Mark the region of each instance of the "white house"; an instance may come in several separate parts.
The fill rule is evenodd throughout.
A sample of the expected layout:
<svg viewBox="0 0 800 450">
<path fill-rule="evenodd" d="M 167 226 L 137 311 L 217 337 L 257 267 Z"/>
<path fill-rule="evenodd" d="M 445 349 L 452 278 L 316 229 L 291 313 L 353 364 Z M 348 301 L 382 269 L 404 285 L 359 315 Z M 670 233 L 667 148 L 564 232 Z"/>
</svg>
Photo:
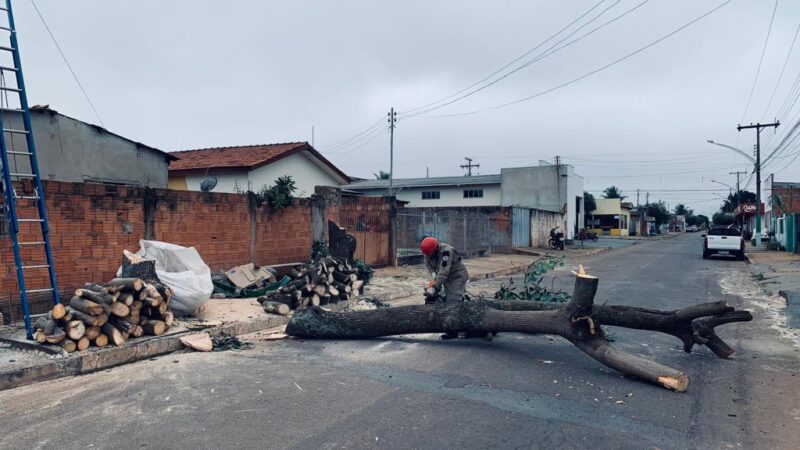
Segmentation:
<svg viewBox="0 0 800 450">
<path fill-rule="evenodd" d="M 560 213 L 563 217 L 562 226 L 566 232 L 568 238 L 572 238 L 583 225 L 584 210 L 583 205 L 583 178 L 575 174 L 573 165 L 553 165 L 542 161 L 539 166 L 507 168 L 502 168 L 500 174 L 484 175 L 396 179 L 392 182 L 395 196 L 398 200 L 406 202 L 408 208 L 431 207 L 453 207 L 486 206 L 520 207 Z M 389 180 L 364 180 L 347 185 L 345 189 L 368 195 L 389 195 Z"/>
<path fill-rule="evenodd" d="M 350 178 L 306 142 L 211 148 L 174 152 L 170 154 L 180 159 L 169 164 L 169 187 L 173 189 L 199 191 L 203 180 L 213 177 L 218 181 L 212 192 L 230 193 L 252 191 L 256 192 L 267 186 L 273 185 L 278 177 L 289 175 L 295 181 L 298 197 L 307 197 L 312 195 L 316 186 L 341 186 L 350 183 Z"/>
</svg>

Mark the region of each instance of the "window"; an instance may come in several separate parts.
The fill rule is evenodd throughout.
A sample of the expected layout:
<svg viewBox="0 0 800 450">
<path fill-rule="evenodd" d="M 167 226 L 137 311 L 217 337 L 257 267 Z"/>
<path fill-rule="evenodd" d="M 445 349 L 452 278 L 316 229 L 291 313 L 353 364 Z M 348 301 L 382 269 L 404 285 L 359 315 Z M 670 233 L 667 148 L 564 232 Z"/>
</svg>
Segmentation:
<svg viewBox="0 0 800 450">
<path fill-rule="evenodd" d="M 740 231 L 738 228 L 731 226 L 727 227 L 717 227 L 709 229 L 708 235 L 713 236 L 740 236 Z"/>
<path fill-rule="evenodd" d="M 440 191 L 422 191 L 421 194 L 421 199 L 424 200 L 429 200 L 440 199 Z"/>
<path fill-rule="evenodd" d="M 482 198 L 483 196 L 483 189 L 467 189 L 463 191 L 463 198 Z"/>
</svg>

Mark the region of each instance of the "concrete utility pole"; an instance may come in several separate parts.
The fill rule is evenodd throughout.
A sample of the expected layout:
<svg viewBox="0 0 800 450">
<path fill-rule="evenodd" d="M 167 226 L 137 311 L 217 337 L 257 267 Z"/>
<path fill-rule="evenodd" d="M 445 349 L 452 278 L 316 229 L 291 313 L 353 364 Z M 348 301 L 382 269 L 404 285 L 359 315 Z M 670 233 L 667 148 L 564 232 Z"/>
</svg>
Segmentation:
<svg viewBox="0 0 800 450">
<path fill-rule="evenodd" d="M 467 169 L 468 171 L 467 177 L 468 176 L 472 176 L 472 169 L 473 167 L 478 168 L 480 167 L 480 164 L 472 164 L 473 159 L 468 157 L 463 158 L 467 161 L 467 164 L 462 164 L 460 167 L 463 169 Z"/>
<path fill-rule="evenodd" d="M 756 148 L 756 160 L 755 164 L 756 178 L 756 231 L 755 236 L 756 242 L 756 246 L 760 246 L 761 242 L 761 213 L 760 209 L 761 199 L 761 183 L 760 172 L 761 168 L 760 151 L 760 133 L 763 128 L 771 127 L 776 128 L 781 124 L 778 120 L 777 122 L 765 124 L 757 123 L 744 126 L 738 125 L 736 130 L 740 131 L 744 129 L 755 129 L 757 137 Z"/>
<path fill-rule="evenodd" d="M 396 120 L 397 122 L 396 115 L 393 106 L 388 114 L 388 120 L 390 132 L 390 157 L 389 178 L 390 196 L 394 196 L 393 187 L 393 138 Z"/>
<path fill-rule="evenodd" d="M 394 173 L 393 172 L 393 140 L 395 125 L 397 120 L 395 111 L 391 106 L 387 120 L 389 124 L 390 134 L 390 156 L 389 179 L 389 188 L 391 200 L 390 211 L 390 227 L 389 240 L 390 262 L 391 266 L 397 266 L 397 242 L 396 237 L 397 233 L 396 206 L 396 199 L 394 195 L 393 184 Z"/>
<path fill-rule="evenodd" d="M 731 172 L 728 174 L 736 175 L 737 183 L 736 181 L 737 200 L 737 204 L 741 206 L 741 198 L 740 179 L 740 175 L 744 175 L 748 173 L 740 170 L 735 172 Z M 740 221 L 740 232 L 743 237 L 744 231 L 744 217 L 743 215 Z"/>
</svg>

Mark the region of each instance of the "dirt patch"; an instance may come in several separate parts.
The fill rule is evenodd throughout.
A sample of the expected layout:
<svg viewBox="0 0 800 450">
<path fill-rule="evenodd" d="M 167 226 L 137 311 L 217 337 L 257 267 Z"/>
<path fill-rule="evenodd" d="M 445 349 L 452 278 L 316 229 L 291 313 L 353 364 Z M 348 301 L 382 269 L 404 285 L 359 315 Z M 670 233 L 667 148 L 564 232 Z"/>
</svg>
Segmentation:
<svg viewBox="0 0 800 450">
<path fill-rule="evenodd" d="M 244 299 L 211 299 L 202 306 L 198 311 L 196 315 L 198 320 L 206 322 L 218 322 L 222 323 L 243 320 L 265 315 L 263 308 L 254 297 Z"/>
</svg>

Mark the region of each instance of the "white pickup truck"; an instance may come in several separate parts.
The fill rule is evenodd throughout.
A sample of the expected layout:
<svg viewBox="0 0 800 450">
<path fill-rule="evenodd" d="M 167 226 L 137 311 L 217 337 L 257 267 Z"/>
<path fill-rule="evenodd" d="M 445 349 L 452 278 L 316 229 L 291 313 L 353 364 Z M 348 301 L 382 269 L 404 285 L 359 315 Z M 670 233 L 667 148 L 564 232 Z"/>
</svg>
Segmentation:
<svg viewBox="0 0 800 450">
<path fill-rule="evenodd" d="M 745 260 L 745 245 L 739 229 L 733 226 L 710 228 L 706 234 L 703 234 L 703 258 L 706 259 L 713 255 L 731 255 L 740 260 Z"/>
</svg>

